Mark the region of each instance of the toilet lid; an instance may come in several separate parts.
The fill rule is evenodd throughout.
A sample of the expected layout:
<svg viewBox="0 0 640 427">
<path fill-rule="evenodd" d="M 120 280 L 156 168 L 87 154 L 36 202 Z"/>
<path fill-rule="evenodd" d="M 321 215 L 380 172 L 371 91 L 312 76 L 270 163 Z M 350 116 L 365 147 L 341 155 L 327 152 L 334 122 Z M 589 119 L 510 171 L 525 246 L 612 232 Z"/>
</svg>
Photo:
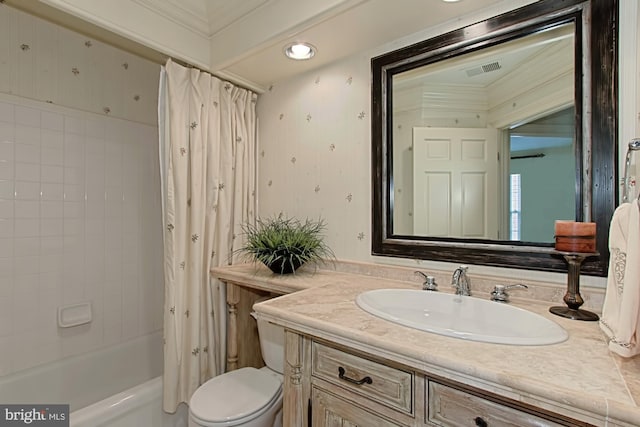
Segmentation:
<svg viewBox="0 0 640 427">
<path fill-rule="evenodd" d="M 189 405 L 191 413 L 199 419 L 214 422 L 227 422 L 248 417 L 252 414 L 259 411 L 278 397 L 282 384 L 278 378 L 264 371 L 248 367 L 243 368 L 212 378 L 200 387 L 191 397 Z"/>
</svg>

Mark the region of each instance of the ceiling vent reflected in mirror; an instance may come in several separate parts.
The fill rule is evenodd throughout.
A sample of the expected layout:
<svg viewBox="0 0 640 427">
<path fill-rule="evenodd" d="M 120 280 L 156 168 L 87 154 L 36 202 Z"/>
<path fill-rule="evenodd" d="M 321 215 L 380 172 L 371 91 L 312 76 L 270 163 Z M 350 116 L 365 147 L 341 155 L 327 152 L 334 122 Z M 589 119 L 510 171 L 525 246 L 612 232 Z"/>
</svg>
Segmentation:
<svg viewBox="0 0 640 427">
<path fill-rule="evenodd" d="M 472 77 L 481 74 L 499 70 L 502 68 L 498 60 L 490 63 L 475 67 L 465 70 L 468 77 Z"/>
</svg>

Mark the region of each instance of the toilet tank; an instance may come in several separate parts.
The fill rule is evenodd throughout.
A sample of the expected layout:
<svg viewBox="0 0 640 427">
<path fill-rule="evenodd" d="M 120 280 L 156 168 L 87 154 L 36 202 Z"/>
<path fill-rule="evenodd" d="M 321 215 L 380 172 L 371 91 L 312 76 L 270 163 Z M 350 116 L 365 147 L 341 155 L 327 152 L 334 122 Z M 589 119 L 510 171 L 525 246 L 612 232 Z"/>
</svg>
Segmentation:
<svg viewBox="0 0 640 427">
<path fill-rule="evenodd" d="M 284 374 L 284 344 L 285 336 L 283 327 L 271 323 L 259 317 L 257 317 L 258 332 L 262 354 L 265 364 L 272 370 L 281 374 Z"/>
</svg>

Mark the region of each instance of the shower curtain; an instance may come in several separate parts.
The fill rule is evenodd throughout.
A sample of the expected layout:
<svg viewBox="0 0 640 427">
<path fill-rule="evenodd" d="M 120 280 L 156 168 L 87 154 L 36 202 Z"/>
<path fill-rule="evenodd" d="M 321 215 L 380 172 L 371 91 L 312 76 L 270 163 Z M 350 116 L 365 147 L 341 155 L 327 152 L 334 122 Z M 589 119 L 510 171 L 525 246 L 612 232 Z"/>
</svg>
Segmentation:
<svg viewBox="0 0 640 427">
<path fill-rule="evenodd" d="M 242 224 L 255 221 L 256 120 L 255 113 L 256 94 L 223 81 L 205 72 L 181 66 L 169 60 L 161 71 L 159 102 L 160 156 L 164 237 L 164 278 L 165 284 L 163 409 L 173 413 L 181 402 L 187 402 L 198 386 L 209 378 L 223 373 L 225 366 L 226 309 L 224 284 L 210 277 L 210 268 L 232 263 L 234 251 L 242 244 Z"/>
</svg>

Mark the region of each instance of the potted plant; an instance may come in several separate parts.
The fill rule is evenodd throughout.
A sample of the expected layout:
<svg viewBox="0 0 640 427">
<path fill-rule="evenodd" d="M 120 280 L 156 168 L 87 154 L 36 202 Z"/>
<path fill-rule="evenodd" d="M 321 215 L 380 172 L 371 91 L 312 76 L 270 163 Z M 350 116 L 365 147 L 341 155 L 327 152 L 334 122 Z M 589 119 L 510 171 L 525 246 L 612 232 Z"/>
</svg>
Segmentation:
<svg viewBox="0 0 640 427">
<path fill-rule="evenodd" d="M 281 213 L 278 217 L 266 219 L 257 219 L 256 224 L 246 224 L 243 228 L 246 238 L 246 244 L 238 250 L 249 258 L 263 263 L 275 273 L 280 274 L 287 274 L 294 273 L 296 269 L 305 264 L 321 262 L 328 258 L 335 258 L 333 251 L 324 243 L 322 234 L 326 225 L 323 219 L 315 221 L 307 219 L 303 222 L 297 219 L 284 217 Z"/>
</svg>

